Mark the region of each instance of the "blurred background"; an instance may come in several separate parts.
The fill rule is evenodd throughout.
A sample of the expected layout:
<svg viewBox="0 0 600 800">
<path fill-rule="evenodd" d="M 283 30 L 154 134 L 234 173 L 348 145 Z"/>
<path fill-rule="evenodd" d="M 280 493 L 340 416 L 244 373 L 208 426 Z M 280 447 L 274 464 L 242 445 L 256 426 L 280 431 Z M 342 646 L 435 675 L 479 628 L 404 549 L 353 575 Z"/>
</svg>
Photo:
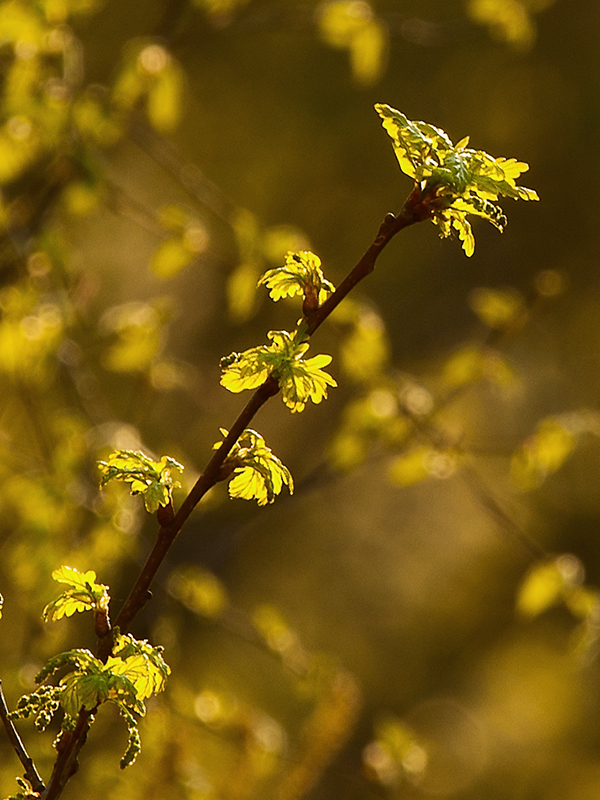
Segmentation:
<svg viewBox="0 0 600 800">
<path fill-rule="evenodd" d="M 339 383 L 325 402 L 292 416 L 276 396 L 252 423 L 294 476 L 296 491 L 266 507 L 230 498 L 221 483 L 204 499 L 177 539 L 131 632 L 163 647 L 174 674 L 141 723 L 142 753 L 133 767 L 118 770 L 127 735 L 117 712 L 102 707 L 65 798 L 232 800 L 310 800 L 447 797 L 462 800 L 595 800 L 600 794 L 600 675 L 596 656 L 599 620 L 600 310 L 598 187 L 600 128 L 600 5 L 572 0 L 382 0 L 314 3 L 291 0 L 3 0 L 0 4 L 0 61 L 2 66 L 0 300 L 0 586 L 5 602 L 0 628 L 0 677 L 11 709 L 50 655 L 76 647 L 95 648 L 92 627 L 85 615 L 44 626 L 40 610 L 59 590 L 50 573 L 62 564 L 96 572 L 100 583 L 110 584 L 115 616 L 154 541 L 156 522 L 122 484 L 99 489 L 96 462 L 118 447 L 171 456 L 184 463 L 178 505 L 247 400 L 220 387 L 219 358 L 266 342 L 267 330 L 292 330 L 302 310 L 296 299 L 273 304 L 256 280 L 294 249 L 318 253 L 327 278 L 338 284 L 370 245 L 386 212 L 398 212 L 410 190 L 373 106 L 382 102 L 445 130 L 455 143 L 468 134 L 471 147 L 531 165 L 521 182 L 539 192 L 540 203 L 502 203 L 509 222 L 504 234 L 475 220 L 476 249 L 472 259 L 428 222 L 403 231 L 388 245 L 371 274 L 315 335 L 309 354 L 332 353 L 331 373 Z M 41 735 L 26 721 L 18 728 L 45 778 L 52 768 L 56 725 Z M 0 793 L 10 795 L 21 768 L 5 737 L 0 735 Z"/>
</svg>

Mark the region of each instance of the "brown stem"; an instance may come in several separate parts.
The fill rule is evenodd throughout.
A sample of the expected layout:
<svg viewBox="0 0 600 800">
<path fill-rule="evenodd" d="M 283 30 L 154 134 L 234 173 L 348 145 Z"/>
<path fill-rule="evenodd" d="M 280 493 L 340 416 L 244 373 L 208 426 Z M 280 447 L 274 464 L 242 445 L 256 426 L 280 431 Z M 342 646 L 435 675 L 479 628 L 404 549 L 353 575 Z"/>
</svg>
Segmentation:
<svg viewBox="0 0 600 800">
<path fill-rule="evenodd" d="M 0 679 L 0 716 L 10 742 L 25 771 L 25 776 L 31 785 L 33 791 L 40 793 L 44 791 L 45 787 L 33 761 L 29 755 L 12 721 L 9 717 L 9 710 L 5 700 L 2 688 L 2 682 Z"/>
<path fill-rule="evenodd" d="M 312 335 L 316 330 L 355 286 L 364 278 L 374 270 L 376 261 L 380 253 L 393 237 L 401 230 L 417 222 L 431 218 L 434 212 L 434 204 L 433 197 L 425 194 L 419 185 L 415 185 L 398 216 L 388 213 L 381 224 L 377 235 L 373 242 L 356 265 L 337 288 L 321 306 L 307 316 L 308 322 L 307 334 Z"/>
<path fill-rule="evenodd" d="M 160 527 L 156 541 L 129 595 L 114 622 L 114 627 L 123 632 L 127 631 L 135 617 L 151 597 L 150 588 L 156 574 L 175 539 L 190 515 L 207 491 L 220 481 L 222 465 L 238 439 L 261 407 L 280 390 L 275 376 L 270 376 L 257 390 L 237 418 L 225 439 L 209 461 L 205 469 L 189 492 L 171 523 Z M 305 309 L 308 336 L 314 332 L 353 288 L 374 269 L 376 260 L 383 249 L 399 231 L 417 222 L 431 218 L 435 210 L 436 197 L 416 184 L 397 217 L 390 213 L 386 215 L 372 244 L 357 264 L 323 305 L 315 309 Z M 75 730 L 65 735 L 44 800 L 54 800 L 59 797 L 65 784 L 77 769 L 77 757 L 86 737 L 92 712 L 81 710 Z M 113 643 L 113 634 L 111 629 L 100 641 L 97 651 L 98 658 L 105 661 L 111 653 Z"/>
<path fill-rule="evenodd" d="M 96 710 L 87 710 L 83 708 L 80 712 L 74 730 L 62 732 L 62 737 L 57 746 L 58 754 L 49 783 L 42 795 L 42 800 L 56 800 L 61 794 L 68 781 L 78 770 L 78 755 L 86 740 L 90 725 L 90 721 Z"/>
<path fill-rule="evenodd" d="M 195 507 L 210 488 L 218 482 L 222 465 L 238 439 L 262 405 L 279 391 L 277 380 L 271 375 L 256 391 L 236 420 L 224 441 L 216 451 L 182 504 L 170 525 L 160 528 L 157 540 L 130 594 L 117 617 L 114 624 L 123 632 L 128 629 L 133 619 L 150 598 L 149 587 L 171 545 Z"/>
</svg>

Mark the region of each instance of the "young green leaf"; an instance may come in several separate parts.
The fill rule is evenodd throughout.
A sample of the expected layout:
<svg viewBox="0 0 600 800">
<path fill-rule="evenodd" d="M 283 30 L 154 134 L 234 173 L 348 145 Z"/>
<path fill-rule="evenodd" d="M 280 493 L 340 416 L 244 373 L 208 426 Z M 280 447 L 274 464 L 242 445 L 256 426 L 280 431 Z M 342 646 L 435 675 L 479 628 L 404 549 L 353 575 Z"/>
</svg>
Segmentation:
<svg viewBox="0 0 600 800">
<path fill-rule="evenodd" d="M 259 506 L 274 502 L 275 498 L 281 491 L 284 484 L 288 486 L 289 492 L 293 494 L 294 487 L 291 473 L 266 445 L 264 438 L 254 430 L 246 429 L 235 444 L 224 464 L 234 466 L 235 477 L 230 481 L 228 488 L 230 497 L 250 500 L 255 499 Z M 229 432 L 221 428 L 221 432 L 225 438 Z M 214 444 L 214 450 L 221 446 L 221 442 Z"/>
<path fill-rule="evenodd" d="M 122 481 L 130 483 L 130 490 L 132 495 L 143 494 L 146 509 L 151 513 L 155 513 L 160 506 L 168 506 L 171 502 L 171 493 L 173 488 L 178 488 L 180 483 L 173 480 L 171 472 L 174 468 L 181 471 L 185 468 L 174 459 L 164 455 L 159 461 L 154 461 L 140 451 L 119 450 L 112 453 L 107 460 L 98 462 L 102 475 L 100 484 L 101 488 L 112 480 Z"/>
<path fill-rule="evenodd" d="M 485 152 L 467 148 L 468 136 L 454 145 L 445 132 L 424 122 L 408 120 L 401 112 L 384 104 L 377 104 L 375 108 L 383 120 L 383 126 L 392 139 L 395 153 L 401 169 L 421 187 L 423 193 L 435 199 L 431 219 L 439 228 L 441 237 L 449 237 L 453 231 L 457 232 L 467 256 L 473 255 L 475 242 L 467 215 L 481 216 L 502 231 L 507 221 L 502 210 L 495 202 L 501 196 L 525 200 L 539 200 L 534 190 L 516 184 L 516 179 L 529 168 L 527 164 L 513 159 L 495 158 Z"/>
<path fill-rule="evenodd" d="M 323 303 L 335 289 L 334 285 L 324 277 L 321 267 L 321 260 L 311 251 L 288 252 L 285 257 L 285 264 L 265 272 L 256 285 L 265 285 L 269 290 L 270 296 L 273 301 L 277 301 L 285 297 L 292 297 L 296 295 L 313 296 L 317 298 L 319 304 Z"/>
<path fill-rule="evenodd" d="M 54 622 L 65 616 L 70 617 L 75 613 L 91 610 L 101 611 L 107 613 L 110 600 L 107 586 L 95 583 L 96 573 L 92 570 L 82 573 L 75 569 L 67 566 L 63 566 L 52 573 L 53 579 L 60 583 L 66 584 L 70 587 L 54 600 L 47 604 L 43 611 L 43 618 L 45 622 Z"/>
<path fill-rule="evenodd" d="M 308 343 L 303 342 L 299 330 L 292 334 L 286 331 L 270 331 L 267 335 L 273 344 L 252 348 L 241 353 L 233 353 L 221 360 L 222 375 L 220 384 L 234 393 L 259 387 L 272 374 L 277 378 L 284 402 L 293 412 L 301 412 L 309 400 L 318 405 L 327 396 L 327 386 L 338 386 L 335 380 L 320 368 L 328 365 L 332 359 L 329 355 L 320 355 L 307 359 L 303 357 L 309 347 Z"/>
<path fill-rule="evenodd" d="M 113 674 L 121 674 L 128 678 L 134 686 L 137 698 L 140 702 L 147 698 L 164 690 L 167 678 L 171 671 L 162 656 L 163 648 L 159 646 L 152 646 L 145 640 L 137 640 L 129 634 L 116 633 L 113 649 L 113 655 L 106 664 L 111 667 Z"/>
</svg>

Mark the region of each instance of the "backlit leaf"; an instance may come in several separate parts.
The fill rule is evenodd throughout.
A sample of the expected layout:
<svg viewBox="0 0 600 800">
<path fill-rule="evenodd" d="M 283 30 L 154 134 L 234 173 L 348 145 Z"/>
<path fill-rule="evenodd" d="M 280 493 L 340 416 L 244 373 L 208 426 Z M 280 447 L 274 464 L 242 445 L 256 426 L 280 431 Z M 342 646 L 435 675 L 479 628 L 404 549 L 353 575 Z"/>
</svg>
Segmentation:
<svg viewBox="0 0 600 800">
<path fill-rule="evenodd" d="M 503 196 L 515 199 L 538 200 L 536 192 L 516 184 L 516 180 L 529 166 L 514 159 L 495 158 L 482 151 L 477 151 L 466 147 L 467 140 L 463 139 L 455 146 L 444 131 L 425 122 L 408 120 L 405 115 L 385 104 L 378 104 L 374 107 L 383 119 L 383 126 L 392 139 L 395 153 L 402 171 L 418 184 L 424 197 L 429 198 L 432 222 L 438 226 L 441 237 L 447 237 L 456 231 L 467 256 L 473 255 L 475 242 L 467 215 L 481 216 L 502 231 L 507 221 L 502 210 L 494 201 Z"/>
<path fill-rule="evenodd" d="M 70 587 L 54 600 L 47 604 L 43 611 L 43 618 L 45 622 L 54 622 L 65 616 L 69 617 L 78 612 L 93 610 L 107 612 L 110 599 L 107 586 L 95 583 L 96 573 L 92 570 L 82 573 L 75 569 L 67 566 L 63 566 L 52 573 L 53 579 L 60 583 L 66 584 Z"/>
<path fill-rule="evenodd" d="M 268 288 L 271 299 L 275 301 L 285 297 L 292 297 L 296 295 L 316 297 L 321 304 L 336 289 L 331 282 L 325 279 L 321 267 L 321 262 L 318 256 L 309 251 L 290 252 L 286 253 L 284 265 L 267 271 L 262 275 L 257 285 L 264 285 Z"/>
<path fill-rule="evenodd" d="M 113 480 L 126 482 L 130 484 L 131 495 L 142 494 L 146 508 L 150 513 L 155 513 L 159 506 L 167 506 L 171 501 L 171 490 L 180 486 L 179 482 L 173 480 L 172 473 L 173 469 L 181 471 L 185 468 L 173 458 L 164 455 L 159 461 L 154 461 L 140 451 L 119 450 L 112 453 L 107 460 L 98 462 L 102 474 L 100 486 L 104 487 L 108 482 Z"/>
<path fill-rule="evenodd" d="M 264 438 L 254 430 L 246 429 L 235 444 L 225 462 L 233 467 L 234 477 L 230 480 L 228 488 L 230 497 L 250 500 L 255 498 L 260 506 L 274 502 L 275 498 L 281 491 L 284 485 L 288 485 L 289 493 L 293 494 L 294 486 L 292 477 L 290 472 L 266 445 Z M 227 430 L 221 429 L 222 435 L 227 436 Z M 215 450 L 220 446 L 220 442 L 215 444 Z"/>
<path fill-rule="evenodd" d="M 298 331 L 292 334 L 286 331 L 270 331 L 267 335 L 273 344 L 252 348 L 242 353 L 233 353 L 221 360 L 222 375 L 221 384 L 230 391 L 237 393 L 247 389 L 257 388 L 272 374 L 277 378 L 284 403 L 294 412 L 301 412 L 309 400 L 319 404 L 327 395 L 327 386 L 337 386 L 335 380 L 321 368 L 331 363 L 331 355 L 320 355 L 307 359 L 303 357 L 310 345 L 303 341 Z"/>
</svg>

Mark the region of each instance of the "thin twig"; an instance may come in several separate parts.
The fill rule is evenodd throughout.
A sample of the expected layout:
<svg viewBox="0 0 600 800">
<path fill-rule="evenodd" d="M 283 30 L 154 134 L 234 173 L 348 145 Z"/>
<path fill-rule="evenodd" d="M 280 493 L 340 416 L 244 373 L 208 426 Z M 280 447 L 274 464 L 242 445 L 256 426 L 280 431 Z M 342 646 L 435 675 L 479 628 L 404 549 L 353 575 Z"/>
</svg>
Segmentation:
<svg viewBox="0 0 600 800">
<path fill-rule="evenodd" d="M 34 791 L 40 793 L 45 790 L 45 786 L 40 776 L 32 759 L 29 755 L 12 721 L 9 717 L 9 710 L 2 689 L 2 682 L 0 679 L 0 716 L 10 742 L 25 771 L 25 776 L 31 785 Z"/>
</svg>

